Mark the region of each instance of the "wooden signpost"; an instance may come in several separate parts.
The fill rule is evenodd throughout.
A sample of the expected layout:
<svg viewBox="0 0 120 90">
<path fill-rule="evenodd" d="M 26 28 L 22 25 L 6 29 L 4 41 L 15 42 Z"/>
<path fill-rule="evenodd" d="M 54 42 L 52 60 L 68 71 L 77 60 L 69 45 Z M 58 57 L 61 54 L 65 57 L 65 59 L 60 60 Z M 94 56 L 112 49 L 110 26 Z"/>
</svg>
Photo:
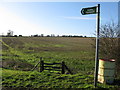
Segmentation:
<svg viewBox="0 0 120 90">
<path fill-rule="evenodd" d="M 96 34 L 96 47 L 95 60 L 95 69 L 94 80 L 94 84 L 95 88 L 97 85 L 98 77 L 98 73 L 99 59 L 99 34 L 100 20 L 100 4 L 96 5 L 98 6 L 92 7 L 84 8 L 81 10 L 81 14 L 84 15 L 93 14 L 97 14 L 97 21 Z"/>
</svg>

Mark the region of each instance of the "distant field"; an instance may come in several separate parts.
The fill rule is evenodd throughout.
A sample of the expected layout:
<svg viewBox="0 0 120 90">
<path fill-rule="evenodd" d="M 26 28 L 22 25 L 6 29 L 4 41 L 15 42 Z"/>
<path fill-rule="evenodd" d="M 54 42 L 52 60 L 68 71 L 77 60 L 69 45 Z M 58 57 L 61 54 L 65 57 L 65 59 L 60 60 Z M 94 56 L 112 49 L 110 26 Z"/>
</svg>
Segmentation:
<svg viewBox="0 0 120 90">
<path fill-rule="evenodd" d="M 36 52 L 48 50 L 49 51 L 82 51 L 80 50 L 88 51 L 92 50 L 91 43 L 92 45 L 92 41 L 91 38 L 75 38 L 71 37 L 73 38 L 67 37 L 6 37 L 2 38 L 3 41 L 11 47 L 17 49 L 25 49 L 23 48 L 30 50 L 35 50 Z M 3 46 L 3 50 L 5 49 Z"/>
<path fill-rule="evenodd" d="M 94 44 L 93 40 L 91 40 L 95 38 L 80 38 L 74 37 L 76 38 L 70 37 L 3 37 L 1 42 L 2 44 L 2 66 L 1 66 L 3 69 L 3 86 L 7 87 L 6 86 L 8 85 L 12 87 L 17 85 L 17 87 L 21 87 L 21 82 L 23 82 L 25 80 L 27 80 L 29 81 L 25 81 L 25 82 L 24 85 L 22 84 L 22 87 L 32 87 L 37 88 L 44 87 L 44 83 L 46 87 L 55 87 L 59 88 L 62 87 L 66 87 L 68 88 L 73 87 L 80 88 L 79 84 L 82 83 L 81 84 L 81 87 L 84 88 L 93 88 L 93 84 L 94 66 L 95 62 L 94 61 L 95 55 L 95 50 L 92 46 L 91 44 Z M 41 56 L 45 62 L 60 62 L 65 61 L 65 63 L 74 74 L 73 76 L 68 76 L 60 75 L 60 77 L 58 78 L 68 77 L 64 80 L 65 79 L 56 79 L 58 80 L 54 82 L 56 82 L 59 84 L 51 84 L 48 80 L 48 83 L 43 77 L 47 77 L 48 76 L 48 72 L 46 73 L 41 73 L 39 79 L 44 79 L 40 82 L 34 78 L 31 77 L 35 76 L 36 78 L 36 73 L 38 75 L 39 71 L 38 73 L 39 68 L 34 71 L 31 72 L 30 70 L 37 64 L 40 59 Z M 53 74 L 55 75 L 50 74 L 51 77 L 50 78 L 51 80 L 57 76 L 59 74 Z M 76 77 L 83 78 L 82 81 L 86 80 L 85 82 L 81 82 L 79 83 L 79 79 L 78 81 Z M 17 77 L 22 77 L 21 74 L 22 72 L 23 76 L 24 74 L 23 79 L 17 79 Z M 15 82 L 17 82 L 16 81 L 20 83 L 14 84 L 9 84 Z M 66 83 L 61 84 L 61 80 Z M 86 75 L 90 75 L 85 79 Z M 30 80 L 26 79 L 29 75 L 29 79 Z M 108 86 L 104 86 L 108 88 L 110 87 Z M 67 85 L 68 86 L 64 86 L 63 84 Z M 11 73 L 9 76 L 9 72 Z M 17 74 L 15 73 L 13 72 L 17 72 Z M 33 73 L 33 76 L 32 75 L 31 73 Z M 76 83 L 76 84 L 74 83 L 75 81 Z M 15 75 L 17 75 L 18 73 L 18 76 Z M 30 72 L 30 76 L 29 74 Z M 7 79 L 8 77 L 8 81 Z M 70 78 L 70 82 L 69 80 Z M 92 82 L 91 80 L 92 78 Z M 33 84 L 32 82 L 33 80 Z M 45 84 L 44 82 L 45 80 Z"/>
<path fill-rule="evenodd" d="M 18 63 L 15 61 L 19 60 L 20 61 L 18 62 L 23 61 L 32 65 L 36 64 L 38 61 L 40 57 L 44 57 L 42 58 L 46 61 L 54 62 L 52 61 L 57 61 L 62 62 L 60 61 L 65 61 L 69 66 L 75 73 L 80 71 L 84 68 L 81 68 L 81 66 L 85 68 L 87 68 L 89 65 L 89 63 L 92 64 L 94 63 L 94 51 L 95 51 L 92 47 L 93 40 L 90 38 L 80 38 L 56 37 L 5 37 L 3 38 L 2 39 L 3 45 L 2 50 L 3 48 L 3 66 L 5 62 L 6 63 L 14 62 Z M 86 62 L 86 64 L 80 63 L 82 62 Z M 11 66 L 10 68 L 12 68 Z M 91 70 L 93 70 L 92 68 Z"/>
</svg>

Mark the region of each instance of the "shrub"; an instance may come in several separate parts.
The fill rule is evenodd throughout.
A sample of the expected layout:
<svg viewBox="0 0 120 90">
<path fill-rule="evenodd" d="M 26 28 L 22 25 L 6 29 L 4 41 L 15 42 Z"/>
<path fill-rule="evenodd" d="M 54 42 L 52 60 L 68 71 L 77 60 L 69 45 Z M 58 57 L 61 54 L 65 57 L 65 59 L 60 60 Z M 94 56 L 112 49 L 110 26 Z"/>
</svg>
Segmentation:
<svg viewBox="0 0 120 90">
<path fill-rule="evenodd" d="M 120 33 L 119 26 L 113 22 L 112 23 L 106 24 L 101 26 L 100 29 L 100 34 L 99 38 L 100 36 L 99 48 L 99 52 L 100 58 L 105 59 L 115 59 L 116 60 L 117 72 L 118 74 L 120 71 Z M 96 46 L 94 45 L 93 45 L 94 47 Z"/>
</svg>

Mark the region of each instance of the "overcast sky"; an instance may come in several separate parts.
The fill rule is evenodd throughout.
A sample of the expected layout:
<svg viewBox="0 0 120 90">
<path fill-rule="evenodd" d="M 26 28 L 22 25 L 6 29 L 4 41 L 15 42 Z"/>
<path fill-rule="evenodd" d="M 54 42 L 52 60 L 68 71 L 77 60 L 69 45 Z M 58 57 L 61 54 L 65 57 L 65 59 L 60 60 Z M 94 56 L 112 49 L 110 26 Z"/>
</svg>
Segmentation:
<svg viewBox="0 0 120 90">
<path fill-rule="evenodd" d="M 101 24 L 103 24 L 108 23 L 112 21 L 117 22 L 118 20 L 118 2 L 3 2 L 5 3 L 0 3 L 0 34 L 2 34 L 6 35 L 8 31 L 9 30 L 10 30 L 14 31 L 14 35 L 20 35 L 20 34 L 24 35 L 28 35 L 43 34 L 48 35 L 46 34 L 65 35 L 79 35 L 94 36 L 93 33 L 95 32 L 96 28 L 96 14 L 86 15 L 82 15 L 80 11 L 81 11 L 82 8 L 97 6 L 95 5 L 100 4 L 101 6 L 100 10 L 101 14 L 100 13 L 101 20 Z"/>
</svg>

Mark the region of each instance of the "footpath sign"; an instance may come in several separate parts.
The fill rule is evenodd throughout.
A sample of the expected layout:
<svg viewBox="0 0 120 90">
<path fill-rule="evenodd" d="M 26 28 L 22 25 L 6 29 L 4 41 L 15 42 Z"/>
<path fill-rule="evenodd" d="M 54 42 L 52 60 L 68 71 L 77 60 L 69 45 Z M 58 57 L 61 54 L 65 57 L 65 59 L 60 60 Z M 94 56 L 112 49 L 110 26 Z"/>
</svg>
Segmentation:
<svg viewBox="0 0 120 90">
<path fill-rule="evenodd" d="M 92 14 L 97 14 L 97 21 L 96 34 L 96 47 L 95 60 L 95 69 L 94 80 L 94 84 L 95 88 L 97 85 L 98 77 L 98 73 L 99 59 L 99 33 L 100 19 L 100 4 L 96 5 L 98 6 L 93 7 L 83 8 L 81 11 L 82 16 L 83 15 Z"/>
<path fill-rule="evenodd" d="M 83 8 L 81 11 L 82 15 L 91 14 L 96 14 L 97 13 L 96 10 L 97 12 L 96 8 L 97 9 L 96 5 L 95 7 Z"/>
</svg>

